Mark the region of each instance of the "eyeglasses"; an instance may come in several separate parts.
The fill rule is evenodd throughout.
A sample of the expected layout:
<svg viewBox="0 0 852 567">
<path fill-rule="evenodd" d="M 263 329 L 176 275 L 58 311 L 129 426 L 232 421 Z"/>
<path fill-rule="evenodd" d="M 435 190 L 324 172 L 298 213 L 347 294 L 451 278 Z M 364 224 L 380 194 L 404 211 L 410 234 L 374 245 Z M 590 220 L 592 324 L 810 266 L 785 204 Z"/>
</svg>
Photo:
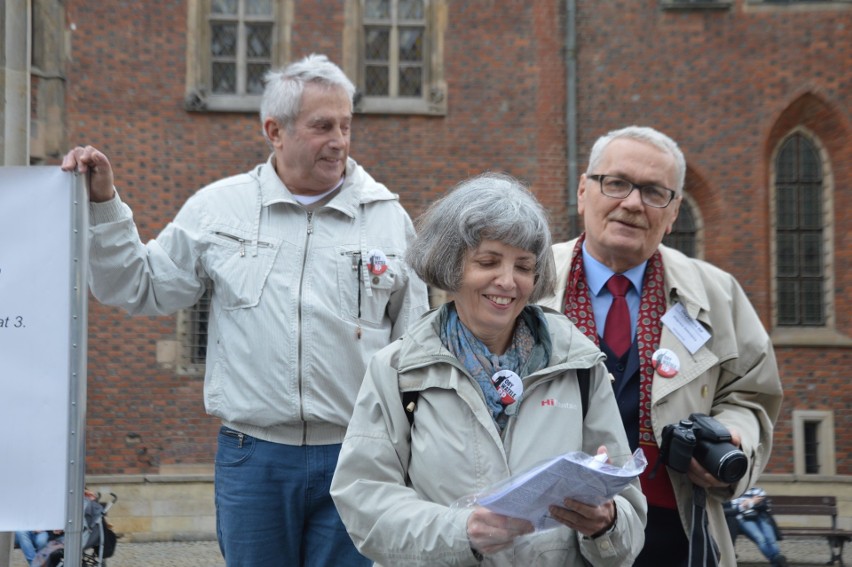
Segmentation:
<svg viewBox="0 0 852 567">
<path fill-rule="evenodd" d="M 586 176 L 600 183 L 601 187 L 601 192 L 608 197 L 619 199 L 625 199 L 631 194 L 634 189 L 639 190 L 641 199 L 644 204 L 656 208 L 666 208 L 675 197 L 676 192 L 670 189 L 654 185 L 638 185 L 624 179 L 615 176 L 595 174 Z"/>
</svg>

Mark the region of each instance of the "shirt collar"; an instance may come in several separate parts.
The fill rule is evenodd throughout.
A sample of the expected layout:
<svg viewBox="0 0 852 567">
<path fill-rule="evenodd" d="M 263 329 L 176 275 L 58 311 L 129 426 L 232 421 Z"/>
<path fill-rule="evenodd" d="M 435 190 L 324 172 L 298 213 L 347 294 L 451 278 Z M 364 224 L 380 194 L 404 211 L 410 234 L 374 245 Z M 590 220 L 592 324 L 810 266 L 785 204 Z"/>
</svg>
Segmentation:
<svg viewBox="0 0 852 567">
<path fill-rule="evenodd" d="M 600 294 L 606 283 L 615 272 L 608 267 L 591 256 L 587 251 L 585 241 L 582 247 L 582 251 L 585 275 L 587 284 L 591 293 L 596 296 Z M 641 298 L 642 286 L 645 269 L 647 264 L 647 260 L 621 274 L 630 280 L 634 288 Z"/>
</svg>

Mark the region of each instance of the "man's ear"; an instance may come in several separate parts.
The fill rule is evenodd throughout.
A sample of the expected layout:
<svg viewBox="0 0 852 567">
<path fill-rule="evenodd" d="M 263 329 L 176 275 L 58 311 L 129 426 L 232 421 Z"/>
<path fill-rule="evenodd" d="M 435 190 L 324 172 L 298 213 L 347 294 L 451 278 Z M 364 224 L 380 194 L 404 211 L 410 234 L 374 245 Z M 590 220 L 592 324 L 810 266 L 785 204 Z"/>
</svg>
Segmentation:
<svg viewBox="0 0 852 567">
<path fill-rule="evenodd" d="M 580 176 L 578 184 L 577 193 L 577 211 L 580 216 L 584 215 L 585 204 L 585 200 L 587 177 L 585 173 Z"/>
<path fill-rule="evenodd" d="M 665 234 L 669 234 L 673 231 L 673 226 L 677 218 L 679 211 L 680 205 L 682 201 L 683 197 L 679 196 L 672 201 L 669 206 L 673 208 L 669 222 L 666 228 Z"/>
<path fill-rule="evenodd" d="M 281 137 L 284 135 L 284 130 L 274 118 L 267 118 L 263 124 L 263 129 L 266 136 L 269 141 L 273 146 L 277 146 L 280 142 Z"/>
</svg>

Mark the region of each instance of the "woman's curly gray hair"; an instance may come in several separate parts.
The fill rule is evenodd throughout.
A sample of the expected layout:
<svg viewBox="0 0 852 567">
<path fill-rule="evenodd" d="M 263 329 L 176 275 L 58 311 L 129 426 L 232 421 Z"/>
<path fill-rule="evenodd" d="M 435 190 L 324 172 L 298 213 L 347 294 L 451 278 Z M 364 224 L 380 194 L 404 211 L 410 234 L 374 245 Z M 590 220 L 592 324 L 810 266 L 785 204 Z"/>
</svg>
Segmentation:
<svg viewBox="0 0 852 567">
<path fill-rule="evenodd" d="M 526 186 L 510 175 L 495 173 L 485 173 L 462 182 L 428 208 L 416 221 L 418 235 L 406 253 L 406 260 L 419 277 L 429 285 L 450 292 L 458 291 L 461 283 L 466 253 L 478 247 L 483 240 L 494 240 L 532 253 L 536 256 L 535 285 L 529 300 L 532 303 L 553 293 L 556 281 L 555 266 L 551 249 L 552 240 L 546 211 Z"/>
</svg>

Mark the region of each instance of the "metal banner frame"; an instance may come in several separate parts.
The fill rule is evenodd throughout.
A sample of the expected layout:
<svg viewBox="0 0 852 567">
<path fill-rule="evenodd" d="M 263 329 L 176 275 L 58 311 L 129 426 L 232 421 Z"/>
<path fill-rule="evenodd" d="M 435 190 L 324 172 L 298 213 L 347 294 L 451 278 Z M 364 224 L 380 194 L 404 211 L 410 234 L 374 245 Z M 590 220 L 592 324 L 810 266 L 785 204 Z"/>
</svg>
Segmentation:
<svg viewBox="0 0 852 567">
<path fill-rule="evenodd" d="M 67 495 L 65 541 L 65 567 L 81 567 L 83 551 L 83 504 L 85 484 L 85 442 L 87 379 L 88 249 L 88 198 L 84 175 L 75 174 L 74 178 L 73 201 L 71 210 L 72 218 L 70 277 L 70 296 L 71 316 L 69 321 L 70 331 L 69 421 L 67 477 Z"/>
</svg>

